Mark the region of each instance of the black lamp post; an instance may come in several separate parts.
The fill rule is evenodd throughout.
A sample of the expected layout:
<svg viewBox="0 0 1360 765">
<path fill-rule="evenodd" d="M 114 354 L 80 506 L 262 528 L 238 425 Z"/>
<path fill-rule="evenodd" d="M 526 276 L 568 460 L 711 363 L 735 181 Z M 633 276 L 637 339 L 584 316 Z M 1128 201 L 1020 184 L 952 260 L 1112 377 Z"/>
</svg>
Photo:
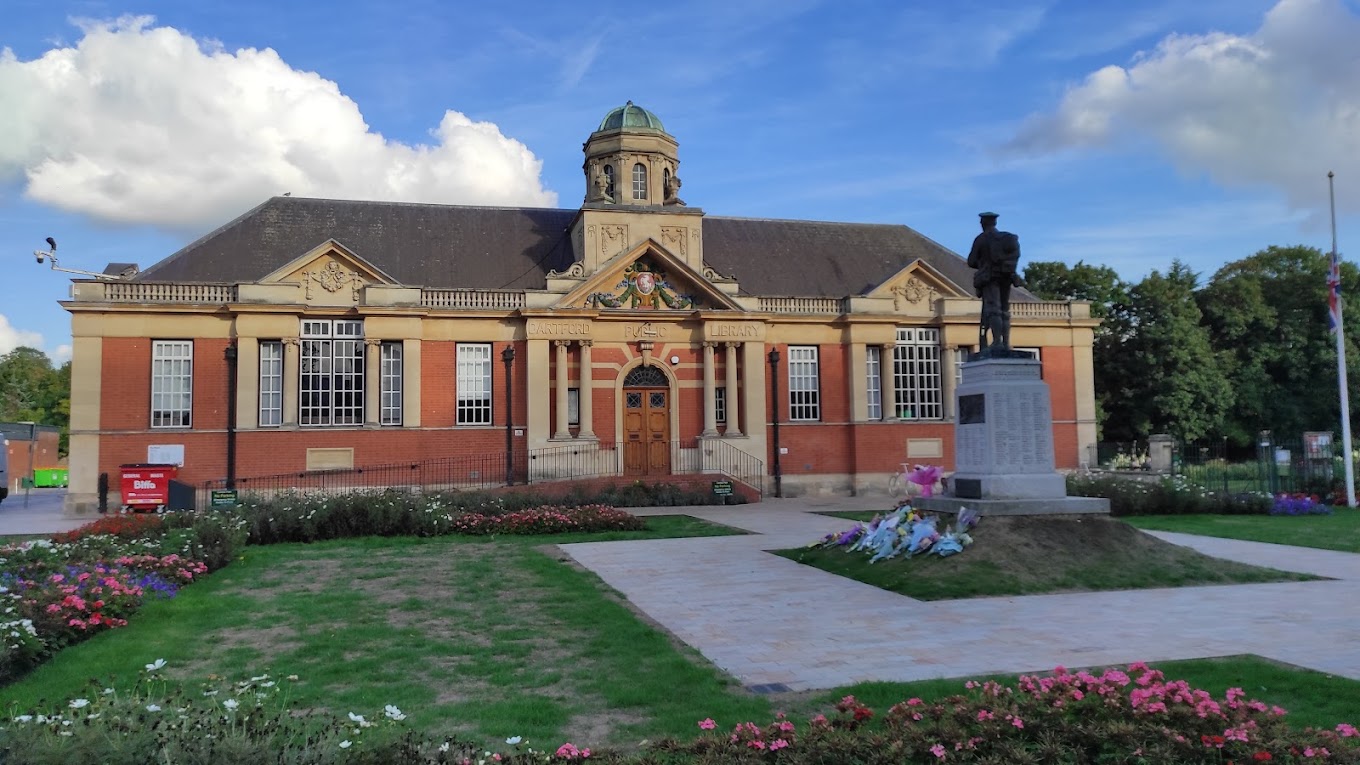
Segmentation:
<svg viewBox="0 0 1360 765">
<path fill-rule="evenodd" d="M 771 349 L 768 354 L 772 395 L 772 403 L 773 421 L 772 425 L 773 435 L 773 471 L 776 497 L 782 498 L 782 474 L 780 458 L 781 451 L 779 436 L 779 413 L 780 405 L 778 381 L 780 354 L 777 349 Z"/>
<path fill-rule="evenodd" d="M 513 485 L 513 405 L 512 382 L 512 370 L 515 357 L 514 347 L 508 346 L 502 352 L 501 357 L 505 367 L 506 449 L 505 459 L 506 465 L 506 474 L 505 479 L 506 485 Z"/>
<path fill-rule="evenodd" d="M 238 349 L 236 343 L 231 343 L 225 348 L 224 355 L 227 367 L 228 385 L 227 417 L 226 472 L 226 489 L 235 489 L 236 459 L 236 437 L 238 369 Z"/>
</svg>

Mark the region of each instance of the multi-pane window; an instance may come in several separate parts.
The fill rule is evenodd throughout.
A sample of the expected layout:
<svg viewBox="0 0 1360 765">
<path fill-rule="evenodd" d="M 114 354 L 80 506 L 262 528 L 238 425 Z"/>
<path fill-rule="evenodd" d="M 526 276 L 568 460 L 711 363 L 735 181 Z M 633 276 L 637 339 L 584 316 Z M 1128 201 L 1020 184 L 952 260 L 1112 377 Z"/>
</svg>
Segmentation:
<svg viewBox="0 0 1360 765">
<path fill-rule="evenodd" d="M 157 428 L 191 428 L 193 341 L 153 341 L 152 347 L 151 410 L 151 426 Z"/>
<path fill-rule="evenodd" d="M 818 348 L 814 346 L 790 346 L 788 350 L 789 354 L 789 376 L 790 420 L 820 420 L 818 357 Z"/>
<path fill-rule="evenodd" d="M 612 165 L 606 164 L 603 169 L 607 182 L 605 193 L 613 200 L 615 192 L 614 171 Z"/>
<path fill-rule="evenodd" d="M 883 420 L 882 401 L 882 377 L 881 348 L 877 346 L 867 346 L 866 351 L 866 375 L 867 417 L 871 420 Z"/>
<path fill-rule="evenodd" d="M 280 426 L 282 422 L 283 370 L 283 344 L 279 341 L 260 341 L 259 346 L 259 426 L 264 427 Z"/>
<path fill-rule="evenodd" d="M 456 386 L 457 402 L 456 406 L 457 416 L 456 422 L 460 425 L 488 425 L 492 423 L 492 346 L 488 343 L 460 343 L 457 347 L 457 373 Z"/>
<path fill-rule="evenodd" d="M 943 418 L 940 353 L 940 331 L 936 328 L 898 328 L 893 363 L 894 408 L 897 418 L 909 420 L 938 419 Z"/>
<path fill-rule="evenodd" d="M 303 320 L 300 342 L 299 423 L 304 426 L 359 426 L 363 424 L 364 388 L 364 359 L 363 322 L 359 320 Z"/>
<path fill-rule="evenodd" d="M 963 364 L 967 362 L 972 351 L 971 347 L 961 346 L 953 349 L 955 382 L 956 386 L 962 384 L 963 380 Z"/>
<path fill-rule="evenodd" d="M 380 376 L 380 424 L 400 426 L 403 420 L 403 343 L 399 342 L 383 342 L 380 347 L 381 353 Z"/>
<path fill-rule="evenodd" d="M 715 411 L 715 422 L 719 424 L 727 424 L 726 401 L 726 386 L 715 387 L 714 409 Z"/>
<path fill-rule="evenodd" d="M 636 163 L 633 168 L 632 175 L 632 197 L 636 200 L 643 200 L 647 199 L 647 168 L 641 163 Z"/>
</svg>

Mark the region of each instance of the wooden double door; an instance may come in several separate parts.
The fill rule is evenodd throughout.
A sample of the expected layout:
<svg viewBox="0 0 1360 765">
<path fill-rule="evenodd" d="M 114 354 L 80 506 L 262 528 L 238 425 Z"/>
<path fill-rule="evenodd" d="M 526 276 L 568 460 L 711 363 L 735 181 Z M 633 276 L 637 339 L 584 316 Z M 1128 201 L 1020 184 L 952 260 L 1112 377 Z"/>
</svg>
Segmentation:
<svg viewBox="0 0 1360 765">
<path fill-rule="evenodd" d="M 670 425 L 670 390 L 666 388 L 625 388 L 623 392 L 624 475 L 641 476 L 669 475 L 671 471 Z"/>
</svg>

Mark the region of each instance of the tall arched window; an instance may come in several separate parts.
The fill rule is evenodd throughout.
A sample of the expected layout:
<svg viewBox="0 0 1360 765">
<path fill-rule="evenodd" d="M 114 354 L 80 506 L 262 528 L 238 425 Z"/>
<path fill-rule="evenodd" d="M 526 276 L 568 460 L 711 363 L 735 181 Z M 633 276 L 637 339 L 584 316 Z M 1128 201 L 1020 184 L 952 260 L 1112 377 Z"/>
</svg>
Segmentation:
<svg viewBox="0 0 1360 765">
<path fill-rule="evenodd" d="M 638 200 L 643 200 L 647 199 L 647 171 L 645 166 L 641 162 L 634 165 L 632 173 L 633 189 L 633 199 Z"/>
<path fill-rule="evenodd" d="M 612 165 L 608 164 L 604 164 L 603 171 L 607 179 L 607 185 L 605 191 L 606 195 L 613 199 L 615 194 L 615 190 L 614 171 Z"/>
</svg>

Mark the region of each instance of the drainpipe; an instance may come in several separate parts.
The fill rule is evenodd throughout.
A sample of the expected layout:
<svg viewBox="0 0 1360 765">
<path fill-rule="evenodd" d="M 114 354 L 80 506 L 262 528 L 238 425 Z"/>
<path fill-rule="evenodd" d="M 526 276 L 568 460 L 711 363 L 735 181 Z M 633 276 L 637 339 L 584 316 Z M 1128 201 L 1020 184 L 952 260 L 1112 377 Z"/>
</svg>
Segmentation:
<svg viewBox="0 0 1360 765">
<path fill-rule="evenodd" d="M 513 485 L 513 406 L 512 383 L 512 369 L 515 353 L 513 346 L 507 346 L 502 353 L 502 359 L 505 366 L 505 387 L 506 429 L 505 433 L 506 443 L 506 452 L 505 456 L 506 468 L 505 482 L 507 486 Z"/>
<path fill-rule="evenodd" d="M 773 469 L 776 497 L 782 498 L 782 474 L 780 458 L 781 452 L 779 436 L 779 412 L 780 404 L 778 383 L 780 352 L 776 349 L 771 349 L 767 357 L 770 365 L 770 375 L 772 394 L 772 401 L 773 421 L 772 425 L 773 439 Z"/>
<path fill-rule="evenodd" d="M 226 489 L 235 489 L 236 470 L 237 406 L 238 368 L 238 352 L 237 345 L 233 342 L 227 346 L 224 352 L 228 375 L 227 400 Z"/>
</svg>

